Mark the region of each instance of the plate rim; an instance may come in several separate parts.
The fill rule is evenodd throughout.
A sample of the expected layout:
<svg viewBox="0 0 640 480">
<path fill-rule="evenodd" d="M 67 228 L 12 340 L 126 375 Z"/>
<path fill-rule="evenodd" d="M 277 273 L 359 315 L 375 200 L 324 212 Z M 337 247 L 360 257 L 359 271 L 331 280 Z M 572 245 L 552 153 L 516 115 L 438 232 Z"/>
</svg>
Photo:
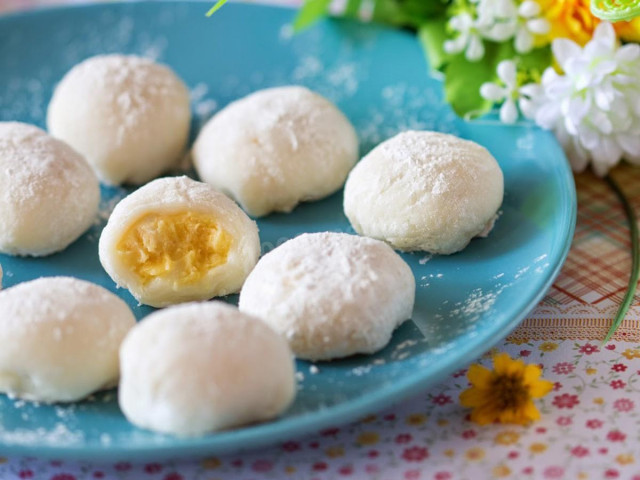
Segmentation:
<svg viewBox="0 0 640 480">
<path fill-rule="evenodd" d="M 507 323 L 487 330 L 470 340 L 471 346 L 458 356 L 442 358 L 434 363 L 439 369 L 435 373 L 420 371 L 397 380 L 392 390 L 382 389 L 325 409 L 304 413 L 286 420 L 269 422 L 201 437 L 182 439 L 179 445 L 137 445 L 133 448 L 108 445 L 81 446 L 77 445 L 58 446 L 47 444 L 36 445 L 0 444 L 3 455 L 34 455 L 43 458 L 64 458 L 95 461 L 164 459 L 194 457 L 215 454 L 235 453 L 276 444 L 280 441 L 296 438 L 317 431 L 330 425 L 342 424 L 359 419 L 368 413 L 378 411 L 423 391 L 463 365 L 477 358 L 511 332 L 542 299 L 557 277 L 567 258 L 572 242 L 577 220 L 577 196 L 574 177 L 563 150 L 550 132 L 534 127 L 529 123 L 520 123 L 511 128 L 534 128 L 537 133 L 546 136 L 556 153 L 564 162 L 556 168 L 562 170 L 561 195 L 566 203 L 562 205 L 563 211 L 559 217 L 566 232 L 561 245 L 553 245 L 558 251 L 555 265 L 544 272 L 545 278 L 540 289 L 532 293 Z M 150 5 L 207 4 L 209 0 L 143 0 L 138 2 L 116 1 L 85 4 L 59 5 L 0 15 L 0 24 L 21 18 L 45 15 L 56 12 L 98 9 L 106 7 L 146 8 Z M 231 3 L 226 8 L 247 8 L 261 10 L 294 10 L 286 6 L 262 5 L 240 1 Z M 397 30 L 378 25 L 376 27 L 398 34 Z M 234 434 L 232 439 L 225 438 L 227 433 Z M 474 121 L 469 121 L 464 126 L 473 126 Z"/>
</svg>

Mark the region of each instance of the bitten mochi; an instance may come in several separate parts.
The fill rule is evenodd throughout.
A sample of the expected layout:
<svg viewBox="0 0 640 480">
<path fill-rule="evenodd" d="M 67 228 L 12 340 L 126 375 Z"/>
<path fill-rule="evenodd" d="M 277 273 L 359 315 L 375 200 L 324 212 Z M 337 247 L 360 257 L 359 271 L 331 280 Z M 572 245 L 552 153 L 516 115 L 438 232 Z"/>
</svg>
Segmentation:
<svg viewBox="0 0 640 480">
<path fill-rule="evenodd" d="M 140 188 L 119 202 L 114 209 L 100 237 L 99 244 L 99 258 L 105 270 L 117 284 L 126 288 L 142 303 L 156 307 L 191 301 L 203 300 L 238 292 L 260 255 L 260 243 L 257 225 L 230 199 L 207 184 L 183 176 L 157 179 Z"/>
</svg>

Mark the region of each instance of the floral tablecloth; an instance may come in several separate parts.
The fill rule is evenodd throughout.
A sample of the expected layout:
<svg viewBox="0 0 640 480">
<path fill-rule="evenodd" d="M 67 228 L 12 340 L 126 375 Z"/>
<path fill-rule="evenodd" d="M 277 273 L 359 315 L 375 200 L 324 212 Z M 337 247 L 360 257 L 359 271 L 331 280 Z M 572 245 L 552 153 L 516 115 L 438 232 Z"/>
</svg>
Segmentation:
<svg viewBox="0 0 640 480">
<path fill-rule="evenodd" d="M 83 479 L 238 480 L 283 479 L 324 480 L 346 478 L 391 480 L 410 479 L 554 478 L 640 479 L 640 302 L 636 299 L 614 340 L 604 346 L 600 343 L 624 294 L 630 268 L 630 242 L 623 209 L 605 182 L 588 173 L 575 176 L 578 195 L 578 222 L 571 251 L 562 272 L 542 302 L 509 338 L 501 342 L 478 362 L 489 365 L 491 354 L 499 350 L 543 367 L 544 377 L 554 382 L 553 391 L 539 402 L 543 419 L 529 426 L 494 425 L 481 427 L 469 421 L 468 411 L 460 406 L 457 396 L 469 385 L 463 368 L 445 381 L 414 398 L 352 424 L 332 426 L 316 434 L 250 453 L 178 462 L 96 464 L 42 460 L 35 458 L 4 458 L 0 449 L 0 479 L 79 480 Z M 636 209 L 640 209 L 640 169 L 622 165 L 612 172 Z M 0 0 L 0 11 L 59 2 L 61 0 Z M 296 5 L 296 0 L 277 2 Z"/>
</svg>

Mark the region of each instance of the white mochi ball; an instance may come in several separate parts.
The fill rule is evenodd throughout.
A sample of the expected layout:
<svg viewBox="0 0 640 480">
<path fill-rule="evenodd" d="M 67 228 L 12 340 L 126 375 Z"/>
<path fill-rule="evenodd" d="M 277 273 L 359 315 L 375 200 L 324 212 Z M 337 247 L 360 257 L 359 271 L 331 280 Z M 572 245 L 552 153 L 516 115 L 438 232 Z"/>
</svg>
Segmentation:
<svg viewBox="0 0 640 480">
<path fill-rule="evenodd" d="M 118 353 L 121 342 L 135 323 L 135 318 L 129 308 L 120 298 L 103 288 L 91 283 L 70 277 L 47 277 L 23 283 L 0 292 L 0 388 L 0 392 L 28 400 L 48 402 L 69 402 L 79 400 L 98 390 L 115 386 L 119 377 Z"/>
<path fill-rule="evenodd" d="M 160 307 L 187 301 L 203 300 L 238 292 L 260 255 L 260 243 L 257 226 L 233 201 L 207 184 L 183 176 L 157 179 L 140 188 L 119 202 L 113 211 L 101 235 L 99 242 L 99 258 L 105 270 L 117 284 L 126 287 L 140 303 Z"/>
<path fill-rule="evenodd" d="M 247 279 L 240 295 L 239 310 L 259 317 L 287 338 L 295 356 L 311 360 L 325 360 L 343 357 L 359 353 L 373 353 L 383 348 L 390 340 L 393 330 L 412 315 L 415 293 L 415 281 L 410 268 L 389 246 L 380 241 L 353 235 L 326 232 L 311 234 L 304 234 L 286 242 L 263 257 Z"/>
<path fill-rule="evenodd" d="M 154 178 L 174 165 L 180 158 L 187 144 L 191 116 L 189 93 L 185 85 L 170 68 L 147 59 L 134 56 L 114 55 L 103 55 L 90 58 L 73 67 L 56 87 L 47 112 L 47 125 L 51 134 L 65 141 L 86 157 L 102 182 L 114 185 L 125 183 L 142 184 Z"/>
<path fill-rule="evenodd" d="M 100 195 L 98 180 L 84 158 L 62 141 L 53 138 L 37 127 L 17 122 L 0 122 L 0 252 L 13 255 L 44 256 L 64 249 L 92 225 L 98 210 Z"/>
<path fill-rule="evenodd" d="M 383 240 L 398 249 L 408 251 L 421 250 L 439 254 L 450 254 L 463 249 L 473 237 L 487 234 L 492 227 L 503 198 L 503 174 L 496 160 L 485 148 L 475 143 L 451 135 L 433 132 L 408 131 L 400 134 L 381 144 L 364 157 L 352 171 L 345 185 L 344 198 L 344 210 L 354 229 L 360 234 Z"/>
<path fill-rule="evenodd" d="M 151 314 L 135 327 L 123 342 L 120 354 L 122 377 L 119 390 L 119 400 L 122 411 L 131 422 L 141 427 L 182 436 L 194 436 L 273 418 L 282 412 L 292 403 L 295 393 L 295 372 L 293 358 L 286 341 L 260 320 L 240 312 L 233 306 L 219 302 L 206 302 L 181 305 Z"/>
<path fill-rule="evenodd" d="M 354 128 L 346 117 L 327 99 L 303 87 L 289 86 L 259 91 L 229 105 L 213 117 L 200 132 L 192 151 L 195 167 L 201 179 L 232 197 L 251 215 L 262 216 L 272 212 L 289 212 L 300 202 L 320 199 L 338 190 L 358 158 L 358 142 Z"/>
</svg>

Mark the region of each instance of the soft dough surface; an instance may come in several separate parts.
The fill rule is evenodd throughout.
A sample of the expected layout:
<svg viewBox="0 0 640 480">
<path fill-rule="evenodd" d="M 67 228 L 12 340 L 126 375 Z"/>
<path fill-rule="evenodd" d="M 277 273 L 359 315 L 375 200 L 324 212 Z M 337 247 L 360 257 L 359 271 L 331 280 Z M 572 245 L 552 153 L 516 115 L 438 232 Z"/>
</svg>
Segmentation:
<svg viewBox="0 0 640 480">
<path fill-rule="evenodd" d="M 78 400 L 98 390 L 115 386 L 119 377 L 118 351 L 122 340 L 135 323 L 135 319 L 129 308 L 120 298 L 103 288 L 88 282 L 68 277 L 49 277 L 23 283 L 0 292 L 0 388 L 0 392 L 29 400 L 49 402 L 69 402 Z"/>
<path fill-rule="evenodd" d="M 497 162 L 485 148 L 475 143 L 451 135 L 433 132 L 408 131 L 400 134 L 376 147 L 357 164 L 347 179 L 344 195 L 344 211 L 356 231 L 363 235 L 383 240 L 396 248 L 407 251 L 420 250 L 442 254 L 451 254 L 464 248 L 472 238 L 490 229 L 503 199 L 503 174 Z"/>
<path fill-rule="evenodd" d="M 75 151 L 63 142 L 51 137 L 37 127 L 17 122 L 0 122 L 0 252 L 15 255 L 43 256 L 62 250 L 75 240 L 90 227 L 97 213 L 100 197 L 98 180 L 85 160 Z"/>
<path fill-rule="evenodd" d="M 99 246 L 100 261 L 107 272 L 117 284 L 125 287 L 142 303 L 157 307 L 188 301 L 203 300 L 238 292 L 260 255 L 260 244 L 257 226 L 234 202 L 211 186 L 183 176 L 157 179 L 138 189 L 117 204 L 100 237 Z"/>
<path fill-rule="evenodd" d="M 304 234 L 286 242 L 263 257 L 249 276 L 240 294 L 239 310 L 258 316 L 287 338 L 296 356 L 312 360 L 326 360 L 361 353 L 372 353 L 381 349 L 389 342 L 393 330 L 412 315 L 415 293 L 415 281 L 409 266 L 387 245 L 381 241 L 346 234 L 325 232 L 312 234 Z"/>
<path fill-rule="evenodd" d="M 178 161 L 186 147 L 191 119 L 189 93 L 185 85 L 170 68 L 141 57 L 120 55 L 100 55 L 88 59 L 73 67 L 63 78 L 55 90 L 47 111 L 47 126 L 52 135 L 65 141 L 86 157 L 102 182 L 115 185 L 123 183 L 142 184 L 154 178 Z"/>
<path fill-rule="evenodd" d="M 300 202 L 320 199 L 338 190 L 358 158 L 358 143 L 355 131 L 348 119 L 328 100 L 304 87 L 290 86 L 262 90 L 232 103 L 217 114 L 204 126 L 195 143 L 192 152 L 195 166 L 201 179 L 234 198 L 251 215 L 262 216 L 274 211 L 289 212 Z"/>
<path fill-rule="evenodd" d="M 242 313 L 232 306 L 221 302 L 183 304 L 151 314 L 135 327 L 123 343 L 120 354 L 122 374 L 119 392 L 119 402 L 124 413 L 131 422 L 141 427 L 182 436 L 193 436 L 272 418 L 284 411 L 292 403 L 295 393 L 294 361 L 286 341 L 260 320 Z"/>
</svg>

